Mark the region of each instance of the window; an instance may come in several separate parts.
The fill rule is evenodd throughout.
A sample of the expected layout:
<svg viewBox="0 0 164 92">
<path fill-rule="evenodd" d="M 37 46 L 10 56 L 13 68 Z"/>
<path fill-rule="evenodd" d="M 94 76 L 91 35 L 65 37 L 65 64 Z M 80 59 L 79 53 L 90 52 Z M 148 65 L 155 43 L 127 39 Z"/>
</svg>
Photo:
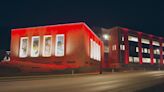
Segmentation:
<svg viewBox="0 0 164 92">
<path fill-rule="evenodd" d="M 139 58 L 138 57 L 134 57 L 134 63 L 138 63 L 139 62 Z"/>
<path fill-rule="evenodd" d="M 155 49 L 154 52 L 154 54 L 160 55 L 160 50 L 159 49 Z"/>
<path fill-rule="evenodd" d="M 160 59 L 155 58 L 154 61 L 154 63 L 160 63 Z"/>
<path fill-rule="evenodd" d="M 50 57 L 51 56 L 52 42 L 52 36 L 50 35 L 46 35 L 45 37 L 44 35 L 43 44 L 43 56 L 46 57 Z"/>
<path fill-rule="evenodd" d="M 95 60 L 98 60 L 98 46 L 96 42 L 95 43 Z"/>
<path fill-rule="evenodd" d="M 31 46 L 31 57 L 38 57 L 39 55 L 40 41 L 40 37 L 38 36 L 34 36 L 32 37 Z"/>
<path fill-rule="evenodd" d="M 65 52 L 65 48 L 63 47 L 65 47 L 64 34 L 57 34 L 56 37 L 56 41 L 55 52 L 55 56 L 64 56 Z"/>
<path fill-rule="evenodd" d="M 147 39 L 143 39 L 142 37 L 141 42 L 141 43 L 148 44 L 150 44 L 150 41 Z"/>
<path fill-rule="evenodd" d="M 98 46 L 98 54 L 99 52 L 98 56 L 98 60 L 101 61 L 101 49 L 99 44 Z"/>
<path fill-rule="evenodd" d="M 121 40 L 124 41 L 124 37 L 122 35 Z"/>
<path fill-rule="evenodd" d="M 96 59 L 96 43 L 97 42 L 93 41 L 93 59 Z"/>
<path fill-rule="evenodd" d="M 100 45 L 96 43 L 96 42 L 91 39 L 90 40 L 90 58 L 98 61 L 101 61 L 101 50 Z"/>
<path fill-rule="evenodd" d="M 142 53 L 144 53 L 144 48 L 142 48 Z"/>
<path fill-rule="evenodd" d="M 148 49 L 148 53 L 150 54 L 150 49 Z"/>
<path fill-rule="evenodd" d="M 140 62 L 139 61 L 139 58 L 138 57 L 134 57 L 130 56 L 129 58 L 129 62 L 136 63 Z"/>
<path fill-rule="evenodd" d="M 125 45 L 120 45 L 120 50 L 125 50 Z"/>
<path fill-rule="evenodd" d="M 159 56 L 160 54 L 160 50 L 158 49 L 156 49 L 156 52 Z"/>
<path fill-rule="evenodd" d="M 20 45 L 19 52 L 19 56 L 20 58 L 24 58 L 28 56 L 28 37 L 21 37 L 20 40 Z"/>
<path fill-rule="evenodd" d="M 149 58 L 142 58 L 144 64 L 145 63 L 151 63 L 151 59 Z"/>
<path fill-rule="evenodd" d="M 137 46 L 136 48 L 136 52 L 139 52 L 139 48 Z"/>
<path fill-rule="evenodd" d="M 150 49 L 144 48 L 142 48 L 142 53 L 150 53 Z M 139 52 L 139 48 L 137 46 L 136 48 L 136 52 Z"/>
<path fill-rule="evenodd" d="M 104 51 L 105 53 L 109 53 L 109 47 L 108 46 L 104 46 Z"/>
<path fill-rule="evenodd" d="M 112 48 L 113 51 L 117 50 L 116 49 L 116 45 L 113 45 Z"/>
<path fill-rule="evenodd" d="M 128 36 L 128 39 L 129 41 L 138 42 L 138 38 L 133 36 Z"/>
<path fill-rule="evenodd" d="M 162 43 L 162 47 L 164 47 L 164 43 Z"/>
<path fill-rule="evenodd" d="M 157 54 L 156 51 L 157 50 L 154 50 L 154 54 Z"/>
<path fill-rule="evenodd" d="M 160 46 L 159 42 L 155 41 L 154 40 L 152 44 L 156 46 Z"/>
<path fill-rule="evenodd" d="M 133 62 L 133 57 L 130 57 L 129 55 L 129 62 Z"/>
<path fill-rule="evenodd" d="M 90 39 L 90 58 L 93 58 L 93 41 L 94 40 Z"/>
<path fill-rule="evenodd" d="M 154 63 L 157 63 L 155 58 L 153 59 Z"/>
<path fill-rule="evenodd" d="M 146 48 L 144 48 L 144 53 L 148 53 L 148 49 Z"/>
</svg>

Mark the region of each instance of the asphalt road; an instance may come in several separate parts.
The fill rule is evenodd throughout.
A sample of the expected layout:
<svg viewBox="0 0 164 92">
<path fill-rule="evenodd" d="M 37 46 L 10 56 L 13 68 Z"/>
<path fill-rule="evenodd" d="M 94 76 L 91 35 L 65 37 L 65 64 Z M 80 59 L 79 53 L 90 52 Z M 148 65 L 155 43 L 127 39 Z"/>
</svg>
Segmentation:
<svg viewBox="0 0 164 92">
<path fill-rule="evenodd" d="M 145 89 L 149 88 L 149 87 L 163 83 L 164 83 L 164 71 L 144 71 L 142 72 L 134 72 L 114 73 L 107 73 L 100 75 L 70 75 L 64 76 L 66 75 L 60 76 L 49 76 L 49 75 L 42 77 L 44 76 L 26 77 L 3 78 L 0 78 L 0 92 L 134 92 Z M 164 92 L 164 91 L 160 91 L 163 92 Z"/>
</svg>

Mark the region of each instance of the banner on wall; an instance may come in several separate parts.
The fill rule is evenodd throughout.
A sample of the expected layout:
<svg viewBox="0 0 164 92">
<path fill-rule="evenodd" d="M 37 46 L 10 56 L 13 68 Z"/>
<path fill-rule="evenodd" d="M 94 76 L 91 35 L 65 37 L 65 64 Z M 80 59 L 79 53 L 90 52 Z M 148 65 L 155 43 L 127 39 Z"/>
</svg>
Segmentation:
<svg viewBox="0 0 164 92">
<path fill-rule="evenodd" d="M 27 57 L 28 53 L 28 37 L 21 37 L 20 44 L 19 57 L 24 58 L 22 57 Z"/>
<path fill-rule="evenodd" d="M 51 52 L 52 44 L 52 36 L 44 36 L 43 49 L 43 56 L 47 57 L 51 56 Z"/>
<path fill-rule="evenodd" d="M 60 34 L 56 35 L 56 43 L 55 56 L 64 56 L 64 34 Z"/>
<path fill-rule="evenodd" d="M 39 39 L 41 38 L 39 36 L 35 36 L 33 37 L 32 37 L 31 50 L 31 57 L 38 57 L 39 55 L 40 41 Z"/>
</svg>

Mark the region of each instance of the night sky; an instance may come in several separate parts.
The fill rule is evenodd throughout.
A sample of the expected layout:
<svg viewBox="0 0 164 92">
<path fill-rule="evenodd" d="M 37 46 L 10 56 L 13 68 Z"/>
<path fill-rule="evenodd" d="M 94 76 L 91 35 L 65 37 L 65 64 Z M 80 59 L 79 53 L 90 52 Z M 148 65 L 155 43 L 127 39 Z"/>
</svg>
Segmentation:
<svg viewBox="0 0 164 92">
<path fill-rule="evenodd" d="M 37 26 L 49 25 L 62 23 L 79 22 L 85 22 L 91 27 L 102 27 L 109 28 L 115 26 L 120 26 L 129 28 L 147 33 L 153 34 L 159 36 L 163 36 L 164 38 L 164 32 L 163 28 L 164 24 L 164 4 L 163 0 L 159 0 L 157 3 L 158 0 L 118 0 L 84 0 L 80 0 L 82 1 L 76 0 L 73 1 L 69 0 L 51 0 L 53 1 L 47 0 L 27 0 L 25 1 L 21 0 L 19 1 L 15 0 L 11 0 L 9 1 L 5 0 L 4 2 L 0 1 L 0 51 L 5 50 L 9 50 L 10 48 L 10 31 L 13 27 L 14 28 Z"/>
</svg>

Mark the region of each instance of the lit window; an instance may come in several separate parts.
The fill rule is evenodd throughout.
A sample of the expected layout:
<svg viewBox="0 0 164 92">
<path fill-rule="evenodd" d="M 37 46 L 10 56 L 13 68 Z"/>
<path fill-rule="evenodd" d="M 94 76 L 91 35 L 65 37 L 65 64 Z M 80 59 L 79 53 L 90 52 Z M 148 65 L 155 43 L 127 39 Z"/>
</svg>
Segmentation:
<svg viewBox="0 0 164 92">
<path fill-rule="evenodd" d="M 134 63 L 138 63 L 139 62 L 139 58 L 138 57 L 134 57 Z"/>
<path fill-rule="evenodd" d="M 64 38 L 64 34 L 57 34 L 56 37 L 56 41 L 55 52 L 55 56 L 64 56 L 64 51 L 65 53 L 64 49 L 65 45 L 64 42 L 65 44 Z"/>
<path fill-rule="evenodd" d="M 156 49 L 156 54 L 160 55 L 158 54 L 160 54 L 160 50 L 158 49 Z"/>
<path fill-rule="evenodd" d="M 162 43 L 162 47 L 164 47 L 164 43 Z"/>
<path fill-rule="evenodd" d="M 159 55 L 160 54 L 160 50 L 159 49 L 155 49 L 154 51 L 154 55 L 155 54 Z"/>
<path fill-rule="evenodd" d="M 128 36 L 128 39 L 129 41 L 138 42 L 138 38 L 133 36 Z"/>
<path fill-rule="evenodd" d="M 96 59 L 96 43 L 97 42 L 93 41 L 93 59 Z"/>
<path fill-rule="evenodd" d="M 145 44 L 150 44 L 150 41 L 147 39 L 143 39 L 142 37 L 141 42 Z"/>
<path fill-rule="evenodd" d="M 44 35 L 43 46 L 43 56 L 46 57 L 50 57 L 51 56 L 52 42 L 52 36 L 50 35 L 46 35 L 45 37 Z"/>
<path fill-rule="evenodd" d="M 113 51 L 117 50 L 116 49 L 116 45 L 113 45 L 112 48 Z"/>
<path fill-rule="evenodd" d="M 136 48 L 136 52 L 139 52 L 139 50 L 137 46 Z"/>
<path fill-rule="evenodd" d="M 24 58 L 28 56 L 28 37 L 21 37 L 20 40 L 20 45 L 19 52 L 19 56 L 20 58 Z"/>
<path fill-rule="evenodd" d="M 95 59 L 98 60 L 98 45 L 99 44 L 95 43 L 95 51 L 96 51 L 95 55 Z"/>
<path fill-rule="evenodd" d="M 154 63 L 157 63 L 155 58 L 153 59 Z"/>
<path fill-rule="evenodd" d="M 151 63 L 151 59 L 149 58 L 142 58 L 143 63 Z"/>
<path fill-rule="evenodd" d="M 160 46 L 159 42 L 155 41 L 154 40 L 152 44 L 156 46 Z"/>
<path fill-rule="evenodd" d="M 95 56 L 96 54 L 95 59 L 95 60 L 100 61 L 101 57 L 101 53 L 99 44 L 96 43 L 95 47 L 96 46 L 95 50 L 96 52 Z"/>
<path fill-rule="evenodd" d="M 144 49 L 142 47 L 142 53 L 144 53 Z"/>
<path fill-rule="evenodd" d="M 31 46 L 31 57 L 38 57 L 39 55 L 40 41 L 40 37 L 38 36 L 34 36 L 32 37 Z"/>
<path fill-rule="evenodd" d="M 109 53 L 109 47 L 108 46 L 104 46 L 104 51 L 105 53 Z"/>
<path fill-rule="evenodd" d="M 148 49 L 148 53 L 150 54 L 150 49 Z"/>
<path fill-rule="evenodd" d="M 131 57 L 130 55 L 129 60 L 129 62 L 138 63 L 139 62 L 139 58 L 137 57 Z"/>
<path fill-rule="evenodd" d="M 157 54 L 156 51 L 157 50 L 154 50 L 154 54 Z"/>
<path fill-rule="evenodd" d="M 120 50 L 125 50 L 125 45 L 120 45 Z"/>
<path fill-rule="evenodd" d="M 146 48 L 144 48 L 144 53 L 148 53 L 148 49 Z"/>
<path fill-rule="evenodd" d="M 90 39 L 90 58 L 93 58 L 93 41 L 94 40 Z"/>
<path fill-rule="evenodd" d="M 99 45 L 98 46 L 98 54 L 99 52 L 98 58 L 99 56 L 98 60 L 101 61 L 101 49 Z"/>
<path fill-rule="evenodd" d="M 124 41 L 124 37 L 123 36 L 121 37 L 122 41 Z"/>
<path fill-rule="evenodd" d="M 130 57 L 129 55 L 129 62 L 133 62 L 133 57 Z"/>
<path fill-rule="evenodd" d="M 100 44 L 98 44 L 94 41 L 91 39 L 90 40 L 90 58 L 98 61 L 101 61 L 101 49 L 99 45 Z"/>
</svg>

